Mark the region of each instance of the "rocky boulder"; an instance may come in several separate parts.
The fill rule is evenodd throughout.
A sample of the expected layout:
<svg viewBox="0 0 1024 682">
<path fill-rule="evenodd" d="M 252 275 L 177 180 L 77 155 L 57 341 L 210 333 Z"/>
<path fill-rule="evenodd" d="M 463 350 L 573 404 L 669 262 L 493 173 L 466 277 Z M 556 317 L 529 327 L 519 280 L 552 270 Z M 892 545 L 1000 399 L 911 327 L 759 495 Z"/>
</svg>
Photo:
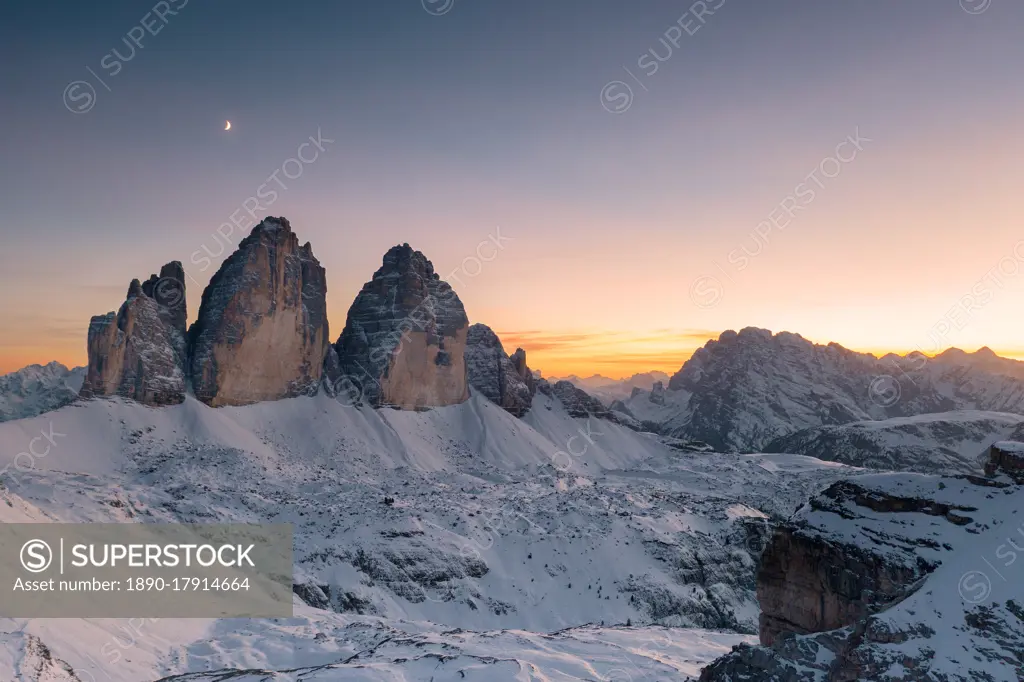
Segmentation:
<svg viewBox="0 0 1024 682">
<path fill-rule="evenodd" d="M 1013 517 L 1024 501 L 1024 488 L 996 479 L 908 474 L 872 474 L 835 483 L 803 505 L 790 520 L 776 530 L 765 551 L 757 578 L 757 595 L 760 608 L 760 647 L 742 645 L 703 670 L 700 679 L 705 682 L 829 680 L 840 682 L 882 679 L 910 681 L 1024 679 L 1024 606 L 1018 584 L 1002 576 L 1018 555 L 1009 550 L 1024 532 L 1024 525 Z"/>
<path fill-rule="evenodd" d="M 469 323 L 463 306 L 454 290 L 435 273 L 432 263 L 422 253 L 403 243 L 392 248 L 385 254 L 382 265 L 362 288 L 349 310 L 345 327 L 335 345 L 337 356 L 336 376 L 328 377 L 333 385 L 339 386 L 338 395 L 355 395 L 371 405 L 413 409 L 458 404 L 469 398 L 465 355 Z"/>
<path fill-rule="evenodd" d="M 535 395 L 536 391 L 536 379 L 532 370 L 527 366 L 526 359 L 526 352 L 523 348 L 518 348 L 510 357 L 513 369 L 518 376 L 526 385 L 531 396 Z"/>
<path fill-rule="evenodd" d="M 558 400 L 571 417 L 579 418 L 592 416 L 614 422 L 636 431 L 642 430 L 642 424 L 626 412 L 614 410 L 607 407 L 599 400 L 578 387 L 568 380 L 559 380 L 554 384 L 542 379 L 537 382 L 537 390 Z"/>
<path fill-rule="evenodd" d="M 664 383 L 661 381 L 655 381 L 652 388 L 651 393 L 648 399 L 651 403 L 664 406 L 665 402 L 665 394 Z"/>
<path fill-rule="evenodd" d="M 119 396 L 149 405 L 177 404 L 184 400 L 186 345 L 184 323 L 186 312 L 184 272 L 180 262 L 172 262 L 162 268 L 159 276 L 153 274 L 145 285 L 134 279 L 130 285 L 126 300 L 117 312 L 91 318 L 87 342 L 89 363 L 80 393 L 83 398 Z"/>
<path fill-rule="evenodd" d="M 240 405 L 315 393 L 319 387 L 326 354 L 330 344 L 326 305 L 326 276 L 309 243 L 301 245 L 286 218 L 268 217 L 258 224 L 221 266 L 204 291 L 197 319 L 189 330 L 189 374 L 196 397 L 211 406 Z"/>
<path fill-rule="evenodd" d="M 469 384 L 487 398 L 515 416 L 521 416 L 529 410 L 532 400 L 532 374 L 526 364 L 526 354 L 521 348 L 511 357 L 506 354 L 499 338 L 490 328 L 482 324 L 474 324 L 468 328 L 465 355 L 467 378 Z"/>
<path fill-rule="evenodd" d="M 989 476 L 994 476 L 1000 473 L 1005 474 L 1019 484 L 1024 484 L 1024 442 L 1010 441 L 1001 441 L 992 445 L 989 450 L 989 458 L 985 466 L 985 473 Z"/>
</svg>

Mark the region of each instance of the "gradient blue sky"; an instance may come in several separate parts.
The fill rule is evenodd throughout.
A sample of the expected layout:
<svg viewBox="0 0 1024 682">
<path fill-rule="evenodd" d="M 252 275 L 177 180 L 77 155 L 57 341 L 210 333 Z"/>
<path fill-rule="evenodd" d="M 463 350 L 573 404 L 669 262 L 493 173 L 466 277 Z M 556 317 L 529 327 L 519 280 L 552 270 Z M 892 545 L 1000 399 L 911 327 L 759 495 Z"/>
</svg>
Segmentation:
<svg viewBox="0 0 1024 682">
<path fill-rule="evenodd" d="M 1024 347 L 1019 304 L 1024 285 L 1021 209 L 1024 102 L 1024 3 L 996 0 L 980 14 L 967 13 L 956 0 L 859 1 L 727 0 L 678 45 L 650 77 L 636 63 L 650 48 L 665 56 L 663 36 L 690 9 L 692 2 L 552 1 L 489 2 L 456 0 L 448 12 L 434 17 L 418 0 L 346 1 L 189 0 L 113 77 L 100 64 L 114 47 L 128 55 L 123 38 L 157 3 L 114 0 L 97 3 L 40 0 L 7 4 L 0 34 L 7 62 L 0 76 L 0 200 L 4 213 L 0 274 L 0 372 L 51 359 L 82 365 L 89 316 L 118 308 L 132 277 L 145 278 L 168 260 L 182 260 L 191 279 L 205 285 L 225 251 L 204 271 L 191 255 L 221 249 L 214 231 L 317 129 L 336 142 L 293 181 L 266 213 L 287 216 L 327 269 L 331 337 L 340 333 L 348 306 L 389 246 L 406 241 L 427 254 L 442 275 L 456 270 L 490 234 L 512 238 L 496 258 L 456 287 L 473 322 L 486 322 L 548 374 L 597 371 L 614 376 L 652 368 L 674 370 L 702 341 L 724 329 L 755 325 L 872 351 L 989 346 L 1012 355 Z M 787 226 L 759 238 L 752 232 L 846 137 L 857 131 L 870 140 Z M 82 115 L 68 111 L 61 95 L 75 79 L 96 87 L 95 107 Z M 601 89 L 615 79 L 629 84 L 635 96 L 627 111 L 612 114 L 602 106 Z M 743 245 L 760 253 L 739 270 L 734 257 Z M 190 281 L 190 317 L 194 317 L 201 289 Z M 1002 261 L 1005 275 L 985 278 Z"/>
</svg>

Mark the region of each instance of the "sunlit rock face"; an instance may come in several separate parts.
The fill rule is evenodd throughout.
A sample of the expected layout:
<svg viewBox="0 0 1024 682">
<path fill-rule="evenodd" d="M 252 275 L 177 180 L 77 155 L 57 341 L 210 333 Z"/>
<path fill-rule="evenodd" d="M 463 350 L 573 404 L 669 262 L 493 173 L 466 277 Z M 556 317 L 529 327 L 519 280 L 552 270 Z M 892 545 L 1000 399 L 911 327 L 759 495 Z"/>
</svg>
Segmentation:
<svg viewBox="0 0 1024 682">
<path fill-rule="evenodd" d="M 358 393 L 359 399 L 372 405 L 414 409 L 457 404 L 469 399 L 465 355 L 469 323 L 463 306 L 454 290 L 436 274 L 430 261 L 421 253 L 404 244 L 392 248 L 385 254 L 382 265 L 362 288 L 349 310 L 345 326 L 335 346 L 337 354 L 336 377 L 330 377 L 332 383 L 344 385 L 346 394 Z"/>
<path fill-rule="evenodd" d="M 89 363 L 79 396 L 84 398 L 119 396 L 148 405 L 181 404 L 185 395 L 185 364 L 186 352 L 185 329 L 186 310 L 184 272 L 180 262 L 175 261 L 163 266 L 159 275 L 153 275 L 144 283 L 134 279 L 130 284 L 126 300 L 117 312 L 91 318 L 87 340 Z"/>
<path fill-rule="evenodd" d="M 318 391 L 326 353 L 329 347 L 329 332 L 326 311 L 326 276 L 309 243 L 301 246 L 287 219 L 268 217 L 255 227 L 220 268 L 204 291 L 197 320 L 189 330 L 189 375 L 196 398 L 212 406 L 239 405 L 311 394 Z"/>
<path fill-rule="evenodd" d="M 532 374 L 526 364 L 526 352 L 519 348 L 512 356 L 507 355 L 499 338 L 490 328 L 482 324 L 474 324 L 468 328 L 466 354 L 467 373 L 469 384 L 487 398 L 515 416 L 523 416 L 530 408 L 534 391 Z"/>
</svg>

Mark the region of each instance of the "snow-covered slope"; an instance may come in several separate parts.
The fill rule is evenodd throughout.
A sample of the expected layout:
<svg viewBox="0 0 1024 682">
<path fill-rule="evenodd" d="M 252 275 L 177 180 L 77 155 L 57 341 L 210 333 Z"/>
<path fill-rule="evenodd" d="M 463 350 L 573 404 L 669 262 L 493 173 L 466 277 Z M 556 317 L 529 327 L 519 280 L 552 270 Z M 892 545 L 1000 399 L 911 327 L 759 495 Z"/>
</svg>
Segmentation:
<svg viewBox="0 0 1024 682">
<path fill-rule="evenodd" d="M 1008 478 L 993 481 L 912 474 L 874 474 L 836 484 L 804 506 L 774 538 L 766 552 L 758 590 L 763 608 L 761 636 L 771 638 L 770 646 L 739 648 L 704 672 L 701 680 L 718 682 L 805 680 L 996 681 L 1012 682 L 1024 679 L 1024 587 L 1016 561 L 1024 532 L 1024 486 L 1012 485 Z M 778 627 L 810 633 L 793 636 L 778 635 Z"/>
<path fill-rule="evenodd" d="M 825 426 L 809 428 L 774 440 L 764 448 L 766 452 L 783 452 L 801 454 L 828 461 L 834 461 L 866 468 L 924 473 L 963 473 L 982 474 L 987 448 L 997 441 L 1013 437 L 1024 422 L 1024 416 L 997 412 L 962 411 L 893 418 L 885 420 L 855 422 L 839 426 Z"/>
<path fill-rule="evenodd" d="M 723 642 L 734 643 L 758 627 L 753 585 L 757 557 L 774 523 L 789 515 L 809 495 L 851 471 L 846 467 L 795 455 L 726 455 L 679 453 L 653 434 L 636 432 L 605 420 L 570 417 L 559 401 L 539 393 L 529 414 L 520 420 L 478 396 L 460 405 L 420 412 L 351 407 L 322 395 L 214 410 L 190 398 L 176 407 L 150 408 L 118 400 L 86 400 L 34 418 L 0 424 L 0 522 L 107 521 L 269 521 L 295 524 L 295 591 L 308 605 L 299 610 L 327 633 L 308 649 L 296 648 L 284 628 L 302 629 L 302 621 L 199 621 L 121 658 L 110 678 L 135 682 L 210 668 L 191 652 L 217 652 L 219 666 L 263 669 L 338 664 L 367 646 L 366 628 L 395 632 L 393 641 L 372 655 L 374 679 L 416 679 L 428 661 L 414 662 L 410 652 L 434 650 L 444 640 L 466 672 L 504 647 L 514 652 L 508 665 L 485 665 L 485 679 L 511 679 L 532 668 L 555 679 L 594 679 L 600 662 L 621 661 L 620 649 L 633 651 L 642 670 L 695 671 Z M 84 644 L 116 626 L 70 621 L 0 621 L 0 631 L 32 633 L 72 667 L 109 665 Z M 640 633 L 611 627 L 669 625 L 669 653 L 649 652 Z M 250 653 L 233 630 L 262 627 L 262 651 L 297 651 L 292 661 Z M 590 623 L 595 627 L 556 637 L 543 634 Z M 679 628 L 728 628 L 728 638 Z M 462 642 L 441 633 L 455 628 L 469 631 Z M 361 679 L 317 671 L 318 679 Z M 694 649 L 704 640 L 720 642 L 700 654 Z M 33 456 L 15 457 L 37 438 Z"/>
<path fill-rule="evenodd" d="M 73 401 L 77 396 L 83 381 L 86 369 L 82 367 L 70 369 L 57 362 L 51 362 L 46 365 L 31 365 L 9 374 L 0 376 L 0 422 L 34 416 L 63 406 Z"/>
<path fill-rule="evenodd" d="M 660 433 L 707 442 L 720 451 L 757 452 L 773 440 L 807 428 L 956 410 L 978 410 L 1024 414 L 1024 363 L 999 357 L 986 348 L 970 354 L 953 348 L 933 358 L 916 352 L 905 356 L 888 355 L 881 358 L 851 351 L 836 344 L 816 345 L 796 334 L 745 327 L 741 332 L 727 331 L 697 351 L 670 380 L 663 405 L 651 406 L 651 394 L 642 392 L 623 402 L 626 410 L 640 420 L 652 422 Z"/>
</svg>

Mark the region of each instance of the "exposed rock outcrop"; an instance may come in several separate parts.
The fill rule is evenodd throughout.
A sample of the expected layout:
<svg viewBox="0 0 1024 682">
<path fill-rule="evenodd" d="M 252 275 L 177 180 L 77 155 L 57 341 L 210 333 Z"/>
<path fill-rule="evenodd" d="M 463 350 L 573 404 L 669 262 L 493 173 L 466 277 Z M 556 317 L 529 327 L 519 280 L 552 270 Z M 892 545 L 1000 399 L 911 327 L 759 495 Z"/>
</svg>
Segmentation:
<svg viewBox="0 0 1024 682">
<path fill-rule="evenodd" d="M 482 324 L 474 324 L 468 328 L 465 355 L 467 378 L 469 384 L 487 398 L 515 416 L 521 416 L 529 410 L 534 392 L 532 374 L 526 364 L 526 352 L 519 348 L 511 357 L 506 354 L 499 338 L 490 328 Z"/>
<path fill-rule="evenodd" d="M 567 380 L 560 380 L 552 384 L 545 382 L 540 386 L 542 391 L 558 399 L 571 417 L 584 417 L 591 415 L 600 418 L 611 418 L 611 411 L 598 400 Z"/>
<path fill-rule="evenodd" d="M 553 385 L 545 380 L 539 380 L 537 384 L 537 390 L 558 400 L 566 410 L 570 416 L 578 418 L 591 416 L 621 424 L 633 430 L 640 431 L 642 427 L 641 423 L 627 413 L 613 410 L 607 407 L 599 400 L 578 387 L 568 380 L 559 380 Z"/>
<path fill-rule="evenodd" d="M 649 399 L 650 402 L 658 405 L 665 405 L 665 391 L 663 381 L 656 381 L 653 385 Z"/>
<path fill-rule="evenodd" d="M 989 450 L 989 457 L 985 467 L 985 473 L 990 477 L 1001 473 L 1008 476 L 1019 484 L 1024 484 L 1024 442 L 1010 441 L 1001 441 L 992 445 Z"/>
<path fill-rule="evenodd" d="M 526 385 L 531 396 L 536 394 L 536 378 L 533 371 L 528 366 L 526 360 L 526 352 L 523 348 L 518 348 L 510 357 L 512 365 L 516 373 L 519 377 Z"/>
<path fill-rule="evenodd" d="M 463 306 L 454 290 L 436 274 L 430 261 L 421 253 L 404 244 L 392 248 L 385 254 L 382 265 L 362 288 L 349 310 L 345 327 L 335 345 L 338 359 L 338 376 L 329 377 L 332 384 L 345 386 L 339 394 L 358 394 L 362 400 L 372 405 L 413 409 L 462 403 L 469 397 L 465 353 L 469 323 Z"/>
<path fill-rule="evenodd" d="M 764 553 L 758 577 L 758 600 L 762 610 L 760 617 L 760 639 L 762 644 L 771 645 L 782 633 L 793 632 L 803 634 L 835 629 L 854 623 L 876 608 L 900 595 L 901 591 L 920 577 L 921 572 L 910 567 L 889 564 L 881 557 L 849 547 L 802 535 L 791 528 L 784 527 L 779 529 Z"/>
<path fill-rule="evenodd" d="M 1016 584 L 995 582 L 1001 576 L 992 561 L 1008 566 L 1016 559 L 1017 534 L 1024 535 L 1024 524 L 1006 524 L 1022 503 L 1024 489 L 994 478 L 925 476 L 914 474 L 875 474 L 838 482 L 813 498 L 776 532 L 763 555 L 756 588 L 761 609 L 760 647 L 740 646 L 704 670 L 700 679 L 707 682 L 827 680 L 841 682 L 876 679 L 941 682 L 982 679 L 1020 679 L 1024 671 L 1024 609 L 1016 600 Z"/>
<path fill-rule="evenodd" d="M 326 311 L 326 275 L 308 242 L 301 246 L 287 219 L 268 217 L 255 227 L 220 268 L 204 291 L 197 319 L 189 330 L 189 373 L 195 397 L 211 406 L 238 405 L 310 394 L 318 391 L 329 342 L 329 332 Z"/>
<path fill-rule="evenodd" d="M 184 323 L 186 316 L 184 272 L 179 261 L 164 265 L 159 276 L 153 274 L 145 285 L 134 279 L 129 287 L 127 298 L 118 311 L 91 318 L 87 341 L 89 364 L 80 394 L 84 398 L 118 395 L 148 405 L 178 404 L 184 400 L 186 347 Z"/>
</svg>

